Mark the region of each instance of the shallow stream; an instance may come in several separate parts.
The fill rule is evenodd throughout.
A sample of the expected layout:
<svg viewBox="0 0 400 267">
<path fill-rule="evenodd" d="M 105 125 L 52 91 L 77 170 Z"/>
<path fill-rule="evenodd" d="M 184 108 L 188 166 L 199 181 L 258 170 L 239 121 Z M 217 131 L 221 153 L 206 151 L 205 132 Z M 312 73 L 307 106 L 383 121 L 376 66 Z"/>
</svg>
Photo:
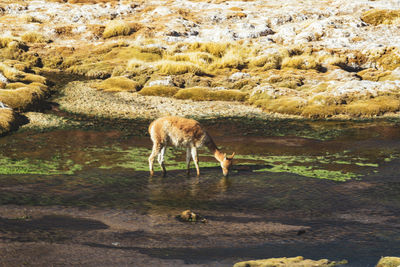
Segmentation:
<svg viewBox="0 0 400 267">
<path fill-rule="evenodd" d="M 234 169 L 228 178 L 224 178 L 215 160 L 203 149 L 200 155 L 201 176 L 196 178 L 194 169 L 189 177 L 185 171 L 185 153 L 184 149 L 168 148 L 166 155 L 168 176 L 163 178 L 157 165 L 155 177 L 149 177 L 147 158 L 151 149 L 151 142 L 146 134 L 147 123 L 136 124 L 132 122 L 125 127 L 108 125 L 89 128 L 45 131 L 21 131 L 0 138 L 0 204 L 5 206 L 38 207 L 58 206 L 84 209 L 132 211 L 136 214 L 173 215 L 187 209 L 200 213 L 210 222 L 222 222 L 229 231 L 225 234 L 214 234 L 212 242 L 203 240 L 211 237 L 201 232 L 202 224 L 191 224 L 193 234 L 180 237 L 168 232 L 141 236 L 144 245 L 148 240 L 160 240 L 171 234 L 171 246 L 130 245 L 125 236 L 120 238 L 121 250 L 133 250 L 154 258 L 183 260 L 183 263 L 228 266 L 239 260 L 300 255 L 311 259 L 349 260 L 349 266 L 374 266 L 381 256 L 399 256 L 400 240 L 400 127 L 398 122 L 388 121 L 340 122 L 273 122 L 262 125 L 249 121 L 242 125 L 239 120 L 221 120 L 203 122 L 224 152 L 237 152 Z M 262 223 L 274 223 L 301 227 L 285 231 L 255 230 Z M 9 240 L 13 236 L 23 240 L 21 233 L 5 226 L 5 218 L 0 218 L 0 223 Z M 108 243 L 86 242 L 87 246 L 108 248 Z M 194 240 L 191 245 L 187 245 L 187 238 Z M 247 230 L 236 227 L 243 223 Z M 64 242 L 60 239 L 52 242 Z"/>
</svg>

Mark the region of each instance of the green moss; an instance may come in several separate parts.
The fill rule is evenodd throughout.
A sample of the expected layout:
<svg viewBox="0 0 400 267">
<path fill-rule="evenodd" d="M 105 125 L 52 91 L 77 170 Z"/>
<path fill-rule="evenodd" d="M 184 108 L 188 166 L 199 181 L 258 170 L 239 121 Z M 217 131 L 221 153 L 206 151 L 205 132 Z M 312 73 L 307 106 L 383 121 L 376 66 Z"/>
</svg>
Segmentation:
<svg viewBox="0 0 400 267">
<path fill-rule="evenodd" d="M 307 177 L 321 179 L 325 179 L 337 181 L 345 181 L 361 177 L 361 174 L 353 171 L 343 171 L 346 170 L 363 170 L 359 167 L 367 167 L 376 168 L 380 167 L 377 163 L 371 162 L 368 159 L 351 156 L 347 151 L 342 153 L 321 155 L 317 156 L 298 156 L 294 155 L 280 156 L 265 156 L 239 155 L 235 156 L 236 159 L 241 161 L 244 165 L 260 164 L 260 162 L 267 167 L 259 169 L 255 172 L 284 172 L 291 173 Z"/>
<path fill-rule="evenodd" d="M 212 90 L 207 88 L 199 87 L 190 88 L 182 89 L 177 92 L 174 97 L 178 99 L 189 99 L 197 101 L 215 101 L 219 100 L 224 101 L 238 101 L 242 102 L 246 100 L 248 94 L 237 90 Z"/>
<path fill-rule="evenodd" d="M 158 96 L 171 97 L 175 95 L 179 90 L 179 88 L 178 87 L 170 86 L 166 86 L 158 85 L 160 86 L 155 86 L 145 87 L 141 90 L 140 90 L 139 94 L 147 96 Z"/>
<path fill-rule="evenodd" d="M 71 161 L 67 161 L 64 165 L 57 161 L 38 160 L 20 159 L 13 159 L 3 156 L 0 160 L 0 174 L 6 175 L 25 174 L 38 174 L 43 175 L 66 174 L 73 174 L 77 171 L 81 170 L 82 166 L 75 164 Z"/>
</svg>

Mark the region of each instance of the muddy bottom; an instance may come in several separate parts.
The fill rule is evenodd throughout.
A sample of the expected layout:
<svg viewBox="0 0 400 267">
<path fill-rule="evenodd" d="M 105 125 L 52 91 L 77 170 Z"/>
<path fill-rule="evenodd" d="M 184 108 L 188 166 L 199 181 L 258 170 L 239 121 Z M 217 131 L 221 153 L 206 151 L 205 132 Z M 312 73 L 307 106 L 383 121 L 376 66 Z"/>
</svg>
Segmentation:
<svg viewBox="0 0 400 267">
<path fill-rule="evenodd" d="M 307 131 L 292 132 L 300 126 L 284 124 L 292 133 L 280 136 L 265 133 L 265 128 L 248 128 L 236 123 L 206 123 L 216 142 L 226 153 L 237 152 L 234 169 L 228 178 L 224 178 L 215 160 L 204 149 L 200 154 L 201 176 L 185 175 L 185 152 L 181 149 L 167 149 L 168 176 L 163 178 L 158 168 L 155 177 L 148 177 L 147 160 L 151 147 L 149 137 L 133 135 L 125 129 L 57 130 L 45 132 L 25 131 L 2 137 L 0 143 L 0 265 L 7 266 L 83 265 L 88 266 L 229 266 L 240 260 L 300 256 L 313 259 L 349 260 L 348 266 L 375 266 L 381 256 L 397 256 L 400 245 L 400 185 L 399 177 L 400 133 L 397 123 L 384 121 L 363 123 L 313 123 Z M 208 219 L 206 223 L 188 223 L 177 220 L 176 216 L 188 208 Z"/>
</svg>

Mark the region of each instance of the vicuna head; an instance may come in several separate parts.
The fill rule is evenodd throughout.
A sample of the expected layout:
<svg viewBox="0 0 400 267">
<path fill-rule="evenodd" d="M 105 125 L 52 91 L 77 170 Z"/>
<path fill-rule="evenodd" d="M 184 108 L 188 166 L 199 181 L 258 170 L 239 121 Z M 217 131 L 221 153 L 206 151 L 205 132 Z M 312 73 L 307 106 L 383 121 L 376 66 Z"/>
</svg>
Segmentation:
<svg viewBox="0 0 400 267">
<path fill-rule="evenodd" d="M 235 152 L 233 152 L 231 156 L 227 156 L 225 152 L 224 157 L 225 158 L 221 161 L 220 162 L 224 177 L 225 176 L 227 176 L 230 168 L 232 166 L 233 162 L 233 158 L 235 154 Z"/>
</svg>

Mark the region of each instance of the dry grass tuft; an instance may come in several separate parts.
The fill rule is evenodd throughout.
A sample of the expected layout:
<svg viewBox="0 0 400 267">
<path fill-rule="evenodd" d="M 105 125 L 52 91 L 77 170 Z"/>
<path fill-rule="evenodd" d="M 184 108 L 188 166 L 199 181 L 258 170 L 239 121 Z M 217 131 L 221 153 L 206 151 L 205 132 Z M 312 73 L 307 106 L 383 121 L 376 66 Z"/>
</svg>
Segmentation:
<svg viewBox="0 0 400 267">
<path fill-rule="evenodd" d="M 366 69 L 359 72 L 356 74 L 359 76 L 364 80 L 376 81 L 380 81 L 387 80 L 388 76 L 392 75 L 391 74 L 391 71 L 382 71 L 370 68 L 371 69 Z"/>
<path fill-rule="evenodd" d="M 249 59 L 249 67 L 251 68 L 258 67 L 263 69 L 261 70 L 279 69 L 281 68 L 282 60 L 282 56 L 278 53 L 272 53 L 274 54 L 263 55 L 255 57 Z"/>
<path fill-rule="evenodd" d="M 225 53 L 222 57 L 217 59 L 213 64 L 211 64 L 209 68 L 213 70 L 218 69 L 223 69 L 227 68 L 232 69 L 236 69 L 240 70 L 246 67 L 248 63 L 248 59 L 249 51 L 243 47 L 237 46 L 233 47 L 225 52 Z"/>
<path fill-rule="evenodd" d="M 39 75 L 28 73 L 24 74 L 24 77 L 19 81 L 33 83 L 45 84 L 47 83 L 47 79 L 44 77 Z"/>
<path fill-rule="evenodd" d="M 130 35 L 133 31 L 133 30 L 129 24 L 123 21 L 119 20 L 112 20 L 114 21 L 110 21 L 106 26 L 103 33 L 103 38 L 109 38 L 117 36 L 123 36 Z"/>
<path fill-rule="evenodd" d="M 181 62 L 169 60 L 162 60 L 155 63 L 155 66 L 158 70 L 160 74 L 165 75 L 178 75 L 187 73 L 191 73 L 197 75 L 209 75 L 209 73 L 204 69 L 200 66 L 197 65 L 190 62 Z"/>
<path fill-rule="evenodd" d="M 230 43 L 200 43 L 196 42 L 198 43 L 193 43 L 189 45 L 188 49 L 191 51 L 196 51 L 205 52 L 211 54 L 216 57 L 222 57 L 231 45 Z"/>
<path fill-rule="evenodd" d="M 396 47 L 392 47 L 385 49 L 385 53 L 376 58 L 376 62 L 378 63 L 378 67 L 381 69 L 386 70 L 393 70 L 399 67 L 400 67 L 400 49 Z"/>
<path fill-rule="evenodd" d="M 275 99 L 270 98 L 260 99 L 255 101 L 254 104 L 255 105 L 259 107 L 268 112 L 273 112 L 285 114 L 296 115 L 301 115 L 302 112 L 304 107 L 305 107 L 307 102 L 304 98 L 293 96 L 285 96 Z"/>
<path fill-rule="evenodd" d="M 41 33 L 35 32 L 26 32 L 28 33 L 24 33 L 21 37 L 21 40 L 28 43 L 49 43 L 50 41 L 50 40 L 44 37 Z"/>
<path fill-rule="evenodd" d="M 15 118 L 14 116 L 14 112 L 10 109 L 2 109 L 4 108 L 0 109 L 0 135 L 10 131 L 12 127 L 13 122 Z"/>
<path fill-rule="evenodd" d="M 0 37 L 0 48 L 4 48 L 7 47 L 10 42 L 15 41 L 10 37 Z"/>
<path fill-rule="evenodd" d="M 361 17 L 362 20 L 367 23 L 376 26 L 380 24 L 391 24 L 395 22 L 399 22 L 400 18 L 400 10 L 393 10 L 375 9 L 371 9 L 371 10 L 364 12 Z"/>
<path fill-rule="evenodd" d="M 398 97 L 394 98 L 393 96 L 380 96 L 372 99 L 355 101 L 345 106 L 345 111 L 347 115 L 358 117 L 362 116 L 366 117 L 370 117 L 374 116 L 381 115 L 388 112 L 395 112 L 400 110 L 400 100 Z"/>
<path fill-rule="evenodd" d="M 298 56 L 289 57 L 285 57 L 282 61 L 282 68 L 289 68 L 300 69 L 304 70 L 315 69 L 317 70 L 321 68 L 320 64 L 315 57 L 307 55 L 296 55 Z"/>
<path fill-rule="evenodd" d="M 158 86 L 153 86 L 145 87 L 141 90 L 140 90 L 139 94 L 147 96 L 156 96 L 171 97 L 175 95 L 179 90 L 179 88 L 178 87 L 170 86 L 156 85 Z"/>
<path fill-rule="evenodd" d="M 177 92 L 174 97 L 178 99 L 189 99 L 197 101 L 218 101 L 216 100 L 225 101 L 237 101 L 242 102 L 247 99 L 247 93 L 242 92 L 237 90 L 212 90 L 207 88 L 199 87 L 190 88 L 182 89 Z"/>
<path fill-rule="evenodd" d="M 0 71 L 8 80 L 13 81 L 18 81 L 24 77 L 24 73 L 3 63 L 0 62 Z"/>
<path fill-rule="evenodd" d="M 100 83 L 95 85 L 97 89 L 102 90 L 108 92 L 120 92 L 124 91 L 133 92 L 140 90 L 141 86 L 138 82 L 134 81 L 122 76 L 118 76 L 116 77 L 112 77 L 103 81 Z"/>
<path fill-rule="evenodd" d="M 190 62 L 197 65 L 204 66 L 211 63 L 216 60 L 215 56 L 212 55 L 206 52 L 189 52 L 185 53 L 177 53 L 173 55 L 169 56 L 166 56 L 165 59 L 175 61 L 183 61 Z"/>
<path fill-rule="evenodd" d="M 39 88 L 31 87 L 23 87 L 16 89 L 0 89 L 0 101 L 6 104 L 14 109 L 21 110 L 25 110 L 30 107 L 38 103 L 45 98 L 45 93 Z"/>
<path fill-rule="evenodd" d="M 30 23 L 41 23 L 43 22 L 39 19 L 35 17 L 30 15 L 26 15 L 24 18 L 25 22 Z"/>
</svg>

